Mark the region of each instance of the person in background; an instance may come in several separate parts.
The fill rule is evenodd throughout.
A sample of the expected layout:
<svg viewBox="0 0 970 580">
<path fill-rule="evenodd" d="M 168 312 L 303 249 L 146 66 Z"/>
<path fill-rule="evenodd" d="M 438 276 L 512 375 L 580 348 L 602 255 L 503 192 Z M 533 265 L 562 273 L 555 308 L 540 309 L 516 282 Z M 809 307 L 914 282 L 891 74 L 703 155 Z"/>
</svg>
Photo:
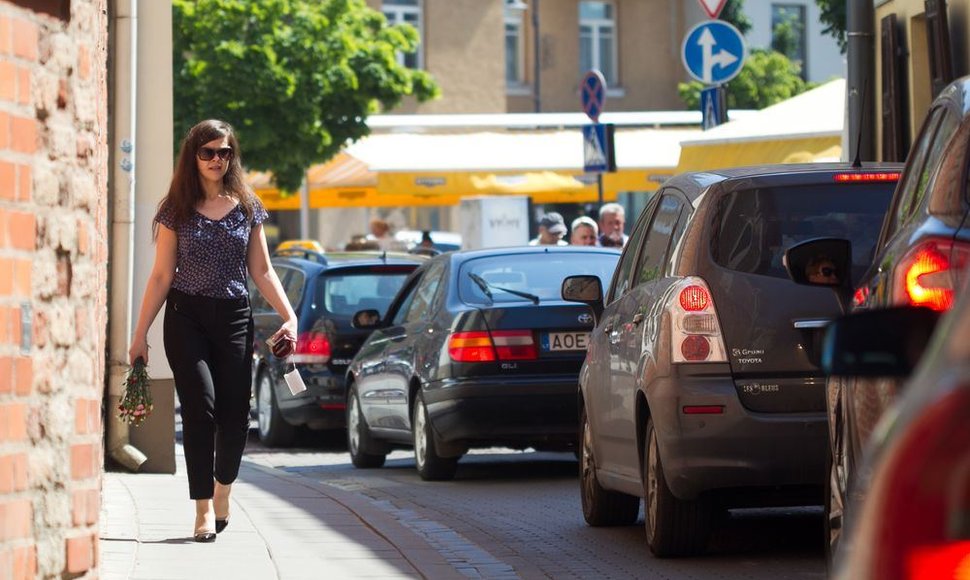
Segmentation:
<svg viewBox="0 0 970 580">
<path fill-rule="evenodd" d="M 420 241 L 418 245 L 423 248 L 434 249 L 434 244 L 431 235 L 430 231 L 424 230 Z"/>
<path fill-rule="evenodd" d="M 129 351 L 129 361 L 149 360 L 148 329 L 165 303 L 163 334 L 165 350 L 178 394 L 183 427 L 183 443 L 190 498 L 195 501 L 194 538 L 196 542 L 212 542 L 229 523 L 231 485 L 237 477 L 249 430 L 254 327 L 246 281 L 249 275 L 261 293 L 283 321 L 271 340 L 296 342 L 297 319 L 271 264 L 262 223 L 269 215 L 244 179 L 238 140 L 230 124 L 210 119 L 194 126 L 183 139 L 170 186 L 154 217 L 153 236 L 156 246 L 155 261 L 147 283 Z"/>
<path fill-rule="evenodd" d="M 375 216 L 369 223 L 370 233 L 366 239 L 376 242 L 380 250 L 389 250 L 394 249 L 396 241 L 391 234 L 389 222 Z"/>
<path fill-rule="evenodd" d="M 619 203 L 607 203 L 600 208 L 598 221 L 600 234 L 598 245 L 606 247 L 622 247 L 628 241 L 628 236 L 624 234 L 625 218 L 625 210 Z"/>
<path fill-rule="evenodd" d="M 569 245 L 563 239 L 567 231 L 562 215 L 556 212 L 548 212 L 542 216 L 538 224 L 538 236 L 529 242 L 529 245 Z"/>
<path fill-rule="evenodd" d="M 581 216 L 572 221 L 570 229 L 570 244 L 584 246 L 597 246 L 598 227 L 595 221 L 591 218 L 587 216 Z"/>
</svg>

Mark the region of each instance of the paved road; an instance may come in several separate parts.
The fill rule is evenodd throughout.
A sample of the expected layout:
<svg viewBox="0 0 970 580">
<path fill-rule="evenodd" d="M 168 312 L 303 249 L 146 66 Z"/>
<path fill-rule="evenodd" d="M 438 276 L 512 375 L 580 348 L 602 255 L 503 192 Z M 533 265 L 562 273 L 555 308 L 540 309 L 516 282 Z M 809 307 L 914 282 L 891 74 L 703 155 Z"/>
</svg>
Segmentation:
<svg viewBox="0 0 970 580">
<path fill-rule="evenodd" d="M 646 549 L 642 520 L 637 525 L 612 528 L 589 528 L 583 521 L 580 506 L 576 462 L 572 454 L 515 452 L 501 449 L 473 453 L 462 459 L 454 482 L 422 482 L 416 473 L 410 451 L 395 451 L 382 469 L 359 470 L 352 467 L 340 437 L 312 437 L 307 447 L 284 450 L 269 450 L 252 440 L 247 451 L 247 459 L 364 495 L 435 546 L 455 568 L 468 577 L 511 578 L 800 579 L 824 579 L 821 509 L 739 510 L 725 515 L 716 528 L 707 557 L 659 561 Z"/>
</svg>

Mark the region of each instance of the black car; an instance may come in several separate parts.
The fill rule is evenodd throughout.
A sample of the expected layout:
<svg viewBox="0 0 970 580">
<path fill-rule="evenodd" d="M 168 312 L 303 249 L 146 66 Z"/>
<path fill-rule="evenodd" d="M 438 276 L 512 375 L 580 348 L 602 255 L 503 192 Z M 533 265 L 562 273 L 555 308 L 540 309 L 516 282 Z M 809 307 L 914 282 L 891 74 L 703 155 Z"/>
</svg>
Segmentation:
<svg viewBox="0 0 970 580">
<path fill-rule="evenodd" d="M 272 355 L 265 341 L 280 328 L 281 319 L 254 287 L 250 288 L 255 329 L 253 392 L 255 396 L 259 438 L 266 446 L 284 446 L 292 443 L 298 426 L 304 425 L 312 429 L 339 429 L 344 427 L 345 407 L 344 372 L 370 331 L 353 328 L 350 320 L 356 311 L 367 308 L 383 312 L 407 278 L 426 258 L 412 255 L 369 252 L 323 254 L 308 250 L 293 249 L 273 255 L 272 263 L 298 319 L 298 340 L 294 353 L 285 361 Z M 303 393 L 292 395 L 281 375 L 290 362 L 296 366 L 307 388 Z"/>
<path fill-rule="evenodd" d="M 925 307 L 939 311 L 949 310 L 955 298 L 955 289 L 962 288 L 970 261 L 970 191 L 967 168 L 970 163 L 970 77 L 965 77 L 947 87 L 935 100 L 910 151 L 903 173 L 883 225 L 874 256 L 865 272 L 847 279 L 836 289 L 851 311 L 881 309 L 893 306 Z M 861 500 L 865 488 L 856 484 L 856 473 L 864 447 L 880 418 L 900 393 L 903 382 L 899 377 L 860 376 L 833 376 L 828 382 L 828 390 L 831 457 L 828 482 L 826 530 L 829 555 L 835 554 L 843 529 L 848 526 L 846 506 Z M 843 261 L 860 253 L 856 240 L 805 242 L 795 254 L 812 254 L 826 249 L 836 260 Z M 813 282 L 795 277 L 797 281 L 808 284 Z"/>
<path fill-rule="evenodd" d="M 411 276 L 380 322 L 365 323 L 364 318 L 376 318 L 376 312 L 358 312 L 357 324 L 376 328 L 359 351 L 347 373 L 347 418 L 349 450 L 355 467 L 381 466 L 392 444 L 414 445 L 417 470 L 424 480 L 453 479 L 459 458 L 471 447 L 504 445 L 516 448 L 572 449 L 577 441 L 576 384 L 594 319 L 584 306 L 567 303 L 560 298 L 560 284 L 569 274 L 587 274 L 604 281 L 611 276 L 618 257 L 617 250 L 567 246 L 504 248 L 445 253 L 431 260 Z"/>
<path fill-rule="evenodd" d="M 852 236 L 860 248 L 851 265 L 859 272 L 867 266 L 898 176 L 898 164 L 856 169 L 846 164 L 808 164 L 738 168 L 683 174 L 669 179 L 640 215 L 604 299 L 596 278 L 574 277 L 564 283 L 563 298 L 589 303 L 598 319 L 580 377 L 581 497 L 584 517 L 590 525 L 629 524 L 637 519 L 640 497 L 645 498 L 646 539 L 657 556 L 688 555 L 704 551 L 714 511 L 731 507 L 818 504 L 822 503 L 826 453 L 825 378 L 817 363 L 819 329 L 841 309 L 830 290 L 793 285 L 782 262 L 787 248 L 809 238 L 836 234 Z"/>
</svg>

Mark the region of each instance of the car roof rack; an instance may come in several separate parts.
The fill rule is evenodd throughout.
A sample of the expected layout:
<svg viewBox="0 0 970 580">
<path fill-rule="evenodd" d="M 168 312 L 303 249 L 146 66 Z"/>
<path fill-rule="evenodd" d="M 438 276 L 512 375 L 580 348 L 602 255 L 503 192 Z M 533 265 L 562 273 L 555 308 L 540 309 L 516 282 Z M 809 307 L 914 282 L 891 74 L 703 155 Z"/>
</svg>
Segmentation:
<svg viewBox="0 0 970 580">
<path fill-rule="evenodd" d="M 310 261 L 314 261 L 323 264 L 327 264 L 328 261 L 325 255 L 319 252 L 312 250 L 295 247 L 294 247 L 276 251 L 273 255 L 273 257 L 298 257 Z"/>
</svg>

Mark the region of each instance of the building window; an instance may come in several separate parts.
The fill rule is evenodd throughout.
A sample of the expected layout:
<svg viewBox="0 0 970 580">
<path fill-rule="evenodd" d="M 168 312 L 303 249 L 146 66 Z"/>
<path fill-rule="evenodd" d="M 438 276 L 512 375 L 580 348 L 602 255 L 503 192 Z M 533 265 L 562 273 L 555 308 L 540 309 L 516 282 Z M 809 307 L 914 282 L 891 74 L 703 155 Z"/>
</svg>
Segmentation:
<svg viewBox="0 0 970 580">
<path fill-rule="evenodd" d="M 607 2 L 597 1 L 583 1 L 579 3 L 580 75 L 591 69 L 599 69 L 603 75 L 608 85 L 618 85 L 616 65 L 616 31 L 614 11 L 613 5 Z"/>
<path fill-rule="evenodd" d="M 806 46 L 805 6 L 794 4 L 773 4 L 771 24 L 772 28 L 772 35 L 771 48 L 787 57 L 794 63 L 798 64 L 801 70 L 801 76 L 806 79 L 806 64 L 805 60 Z"/>
<path fill-rule="evenodd" d="M 414 53 L 397 53 L 398 63 L 413 69 L 421 68 L 423 61 L 423 52 L 422 48 L 423 38 L 421 23 L 421 11 L 420 0 L 383 0 L 382 11 L 390 25 L 409 24 L 416 29 L 422 42 Z"/>
<path fill-rule="evenodd" d="M 523 66 L 524 59 L 523 42 L 523 17 L 526 6 L 521 0 L 505 0 L 504 24 L 505 28 L 505 77 L 507 86 L 512 87 L 520 86 L 524 83 Z"/>
</svg>

